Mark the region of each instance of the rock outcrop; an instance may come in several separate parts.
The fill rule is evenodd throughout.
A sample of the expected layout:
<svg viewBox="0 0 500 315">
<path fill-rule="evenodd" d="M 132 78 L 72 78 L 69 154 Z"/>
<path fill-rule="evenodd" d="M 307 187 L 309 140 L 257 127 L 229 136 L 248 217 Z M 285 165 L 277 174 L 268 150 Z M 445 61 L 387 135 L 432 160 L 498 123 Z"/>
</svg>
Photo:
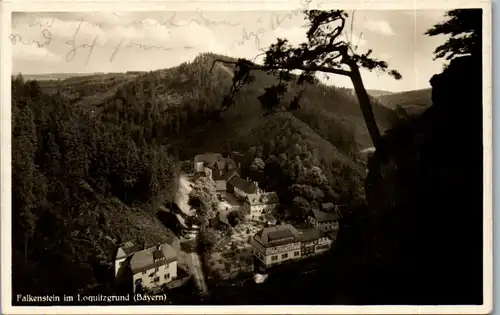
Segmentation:
<svg viewBox="0 0 500 315">
<path fill-rule="evenodd" d="M 483 196 L 482 98 L 482 69 L 481 60 L 470 56 L 453 59 L 445 71 L 431 78 L 433 105 L 420 116 L 403 121 L 384 136 L 380 147 L 368 162 L 369 171 L 365 184 L 369 212 L 357 223 L 364 229 L 367 267 L 359 295 L 366 302 L 366 297 L 371 297 L 372 303 L 423 304 L 482 304 Z"/>
</svg>

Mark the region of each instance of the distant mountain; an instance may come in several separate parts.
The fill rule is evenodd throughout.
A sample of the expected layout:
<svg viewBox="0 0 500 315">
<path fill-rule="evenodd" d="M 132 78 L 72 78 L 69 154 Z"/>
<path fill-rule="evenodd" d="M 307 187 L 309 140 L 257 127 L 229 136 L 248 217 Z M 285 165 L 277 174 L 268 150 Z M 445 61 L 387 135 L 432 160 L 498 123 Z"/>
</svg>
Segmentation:
<svg viewBox="0 0 500 315">
<path fill-rule="evenodd" d="M 213 58 L 225 58 L 229 60 L 235 60 L 229 57 L 211 54 L 202 54 L 193 61 L 173 68 L 141 73 L 137 72 L 79 75 L 59 81 L 44 81 L 40 82 L 41 87 L 48 92 L 56 92 L 57 86 L 64 93 L 70 96 L 75 102 L 95 105 L 99 107 L 115 98 L 118 89 L 123 88 L 128 89 L 148 81 L 150 76 L 154 76 L 158 78 L 154 83 L 158 99 L 161 104 L 166 100 L 178 99 L 180 103 L 185 103 L 187 94 L 208 94 L 211 103 L 206 106 L 219 106 L 223 96 L 230 87 L 233 69 L 229 66 L 219 64 L 210 72 Z M 293 86 L 290 93 L 286 96 L 284 102 L 289 102 L 299 91 L 303 91 L 303 96 L 301 100 L 301 109 L 293 112 L 294 116 L 306 123 L 321 136 L 336 146 L 341 142 L 350 141 L 339 138 L 345 137 L 349 138 L 349 133 L 354 133 L 354 140 L 357 146 L 366 147 L 371 145 L 371 140 L 368 134 L 365 123 L 356 98 L 351 89 L 325 85 L 319 83 L 299 87 Z M 247 122 L 256 116 L 261 117 L 263 113 L 261 106 L 257 98 L 263 92 L 264 88 L 276 83 L 275 78 L 264 73 L 255 72 L 256 79 L 252 84 L 246 85 L 239 94 L 235 107 L 222 115 L 229 119 Z M 378 102 L 376 98 L 372 98 L 375 115 L 382 131 L 390 125 L 387 117 L 393 112 Z M 373 90 L 372 94 L 390 93 L 389 92 Z M 213 84 L 208 91 L 206 82 Z"/>
<path fill-rule="evenodd" d="M 368 89 L 367 92 L 370 96 L 374 97 L 378 97 L 384 95 L 389 95 L 393 93 L 395 93 L 394 92 L 379 90 L 374 90 Z"/>
<path fill-rule="evenodd" d="M 432 105 L 431 92 L 431 88 L 427 88 L 429 89 L 424 89 L 393 93 L 385 95 L 381 95 L 376 98 L 384 105 L 390 108 L 394 108 L 399 105 L 404 107 L 409 106 L 415 106 L 428 107 Z"/>
<path fill-rule="evenodd" d="M 280 214 L 290 219 L 304 217 L 304 209 L 296 206 L 296 202 L 312 205 L 331 200 L 356 210 L 364 198 L 363 183 L 365 175 L 364 167 L 358 160 L 358 150 L 372 145 L 356 97 L 347 89 L 319 84 L 291 85 L 281 104 L 284 109 L 298 93 L 302 94 L 300 109 L 266 115 L 258 98 L 266 88 L 276 83 L 276 77 L 255 71 L 255 81 L 244 86 L 235 98 L 235 104 L 224 112 L 220 111 L 222 101 L 229 91 L 233 77 L 233 67 L 221 64 L 212 65 L 214 58 L 232 58 L 211 54 L 202 54 L 190 62 L 168 69 L 145 72 L 79 75 L 60 80 L 25 81 L 30 77 L 12 79 L 13 111 L 13 157 L 16 188 L 13 218 L 17 218 L 14 272 L 19 285 L 13 292 L 23 292 L 36 286 L 37 292 L 76 292 L 87 285 L 100 282 L 92 274 L 92 262 L 106 260 L 116 242 L 137 236 L 146 243 L 158 243 L 175 234 L 176 227 L 165 220 L 169 233 L 162 228 L 144 229 L 144 225 L 159 227 L 160 216 L 154 217 L 156 203 L 170 201 L 175 192 L 179 161 L 193 158 L 195 154 L 206 151 L 225 153 L 237 151 L 242 153 L 242 174 L 259 182 L 265 190 L 278 192 L 284 211 Z M 393 111 L 372 98 L 375 115 L 382 130 L 390 126 L 389 116 Z M 37 218 L 34 237 L 26 244 L 27 226 L 22 219 L 28 215 Z M 73 286 L 70 291 L 61 283 L 68 280 Z M 49 280 L 55 273 L 57 279 Z M 22 265 L 27 259 L 30 265 Z"/>
<path fill-rule="evenodd" d="M 106 76 L 113 75 L 117 76 L 123 74 L 133 75 L 137 75 L 145 72 L 141 71 L 129 71 L 125 73 L 104 73 L 100 72 L 92 73 L 59 73 L 37 74 L 22 74 L 25 80 L 49 81 L 56 80 L 54 81 L 61 80 L 73 79 L 81 77 L 93 77 L 95 78 L 100 76 L 104 77 Z"/>
</svg>

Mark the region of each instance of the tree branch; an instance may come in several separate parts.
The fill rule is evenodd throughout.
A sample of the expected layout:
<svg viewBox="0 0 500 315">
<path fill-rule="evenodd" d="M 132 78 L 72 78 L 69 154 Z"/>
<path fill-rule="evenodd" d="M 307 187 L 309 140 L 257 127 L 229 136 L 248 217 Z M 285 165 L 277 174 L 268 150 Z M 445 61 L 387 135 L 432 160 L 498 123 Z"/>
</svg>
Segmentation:
<svg viewBox="0 0 500 315">
<path fill-rule="evenodd" d="M 317 71 L 342 75 L 350 77 L 352 72 L 346 70 L 338 69 L 322 66 L 307 66 L 300 65 L 288 66 L 282 65 L 284 66 L 263 66 L 249 63 L 245 65 L 248 69 L 255 70 L 269 71 L 270 70 L 287 70 L 294 71 L 292 70 L 313 71 Z M 236 65 L 239 63 L 236 61 L 230 61 L 219 59 L 215 59 L 212 64 L 210 71 L 210 73 L 217 62 L 227 64 L 231 64 Z"/>
</svg>

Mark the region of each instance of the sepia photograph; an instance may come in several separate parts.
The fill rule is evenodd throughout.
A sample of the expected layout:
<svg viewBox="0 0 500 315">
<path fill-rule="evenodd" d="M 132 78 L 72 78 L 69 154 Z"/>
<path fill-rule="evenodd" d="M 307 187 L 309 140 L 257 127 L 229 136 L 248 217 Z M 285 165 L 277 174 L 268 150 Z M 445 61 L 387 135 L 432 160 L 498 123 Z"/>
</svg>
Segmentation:
<svg viewBox="0 0 500 315">
<path fill-rule="evenodd" d="M 193 9 L 128 10 L 126 5 L 67 10 L 8 10 L 8 40 L 2 41 L 2 62 L 12 65 L 2 71 L 2 91 L 11 96 L 2 100 L 2 123 L 7 116 L 9 122 L 2 129 L 2 263 L 2 312 L 54 312 L 49 306 L 65 306 L 63 313 L 88 311 L 80 307 L 99 306 L 100 314 L 114 308 L 129 314 L 139 306 L 159 307 L 150 312 L 176 313 L 189 306 L 204 306 L 195 312 L 210 313 L 209 307 L 238 314 L 247 307 L 288 307 L 287 311 L 309 312 L 313 306 L 380 306 L 476 306 L 475 314 L 490 311 L 492 301 L 491 223 L 491 34 L 489 2 L 477 1 L 454 7 L 383 7 L 373 4 L 357 8 L 303 0 L 296 5 L 265 6 L 253 5 L 252 10 L 218 9 L 212 4 Z"/>
</svg>

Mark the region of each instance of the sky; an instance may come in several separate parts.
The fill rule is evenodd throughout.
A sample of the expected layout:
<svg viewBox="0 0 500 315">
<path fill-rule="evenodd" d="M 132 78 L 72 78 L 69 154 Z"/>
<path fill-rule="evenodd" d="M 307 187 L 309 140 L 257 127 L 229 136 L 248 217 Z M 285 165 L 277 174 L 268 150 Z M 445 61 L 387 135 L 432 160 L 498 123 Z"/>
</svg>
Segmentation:
<svg viewBox="0 0 500 315">
<path fill-rule="evenodd" d="M 287 38 L 292 45 L 305 42 L 306 22 L 300 11 L 198 11 L 177 12 L 17 12 L 12 14 L 12 29 L 11 34 L 13 66 L 12 72 L 16 74 L 79 73 L 145 71 L 168 68 L 193 59 L 200 53 L 211 52 L 237 57 L 253 59 L 278 38 Z M 370 11 L 347 11 L 350 16 L 347 21 L 343 38 L 357 45 L 357 53 L 365 53 L 369 48 L 373 50 L 372 56 L 387 61 L 390 67 L 398 70 L 404 78 L 398 81 L 387 75 L 361 70 L 365 88 L 395 92 L 428 88 L 430 77 L 443 69 L 443 60 L 433 60 L 433 50 L 447 39 L 442 36 L 429 37 L 423 34 L 427 29 L 444 20 L 445 11 L 433 10 L 393 10 L 389 11 L 374 10 Z M 321 74 L 320 79 L 327 84 L 352 88 L 349 78 L 336 75 L 325 76 Z"/>
</svg>

